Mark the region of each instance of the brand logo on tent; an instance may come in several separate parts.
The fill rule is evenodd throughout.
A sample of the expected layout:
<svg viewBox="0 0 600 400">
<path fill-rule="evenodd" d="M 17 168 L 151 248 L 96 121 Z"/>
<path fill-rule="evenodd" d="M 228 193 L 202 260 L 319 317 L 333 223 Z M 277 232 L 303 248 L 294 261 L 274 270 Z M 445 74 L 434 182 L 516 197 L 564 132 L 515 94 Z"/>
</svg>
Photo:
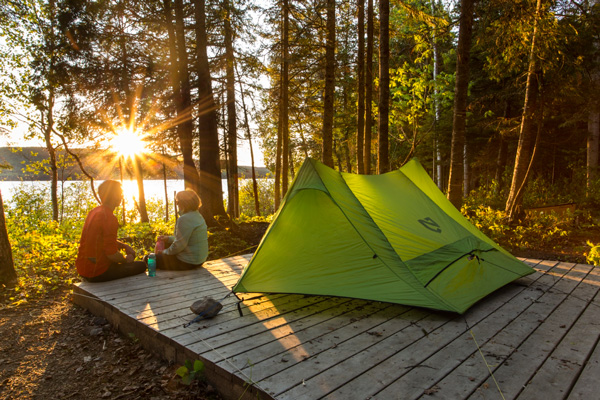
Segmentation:
<svg viewBox="0 0 600 400">
<path fill-rule="evenodd" d="M 432 231 L 437 233 L 441 233 L 442 232 L 441 228 L 432 218 L 428 217 L 428 218 L 418 220 L 418 222 L 424 226 L 426 228 Z"/>
</svg>

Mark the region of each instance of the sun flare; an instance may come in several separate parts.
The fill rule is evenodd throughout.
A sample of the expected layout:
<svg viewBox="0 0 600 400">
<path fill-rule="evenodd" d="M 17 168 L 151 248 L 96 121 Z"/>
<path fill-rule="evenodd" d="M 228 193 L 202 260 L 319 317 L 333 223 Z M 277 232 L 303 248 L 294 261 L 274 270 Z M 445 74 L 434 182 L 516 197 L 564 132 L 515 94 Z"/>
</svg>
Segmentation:
<svg viewBox="0 0 600 400">
<path fill-rule="evenodd" d="M 112 139 L 110 145 L 113 150 L 126 159 L 134 157 L 135 155 L 143 153 L 147 151 L 147 144 L 142 135 L 138 132 L 127 129 L 123 129 L 117 131 Z"/>
</svg>

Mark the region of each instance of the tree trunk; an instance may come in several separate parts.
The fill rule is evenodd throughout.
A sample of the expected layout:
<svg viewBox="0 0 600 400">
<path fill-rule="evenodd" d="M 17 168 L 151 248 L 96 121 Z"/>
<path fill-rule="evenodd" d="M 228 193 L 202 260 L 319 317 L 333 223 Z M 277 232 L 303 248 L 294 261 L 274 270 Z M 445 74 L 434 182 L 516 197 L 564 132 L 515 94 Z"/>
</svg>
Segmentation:
<svg viewBox="0 0 600 400">
<path fill-rule="evenodd" d="M 133 155 L 134 170 L 138 188 L 138 210 L 140 214 L 140 218 L 142 223 L 149 223 L 149 219 L 146 206 L 145 197 L 143 177 L 143 170 L 140 158 L 140 155 Z"/>
<path fill-rule="evenodd" d="M 593 186 L 598 178 L 599 160 L 600 127 L 600 111 L 597 106 L 590 110 L 588 116 L 588 126 L 587 149 L 587 161 L 586 165 L 587 169 L 587 191 L 588 195 Z"/>
<path fill-rule="evenodd" d="M 533 146 L 532 153 L 523 178 L 521 186 L 517 189 L 514 202 L 515 208 L 511 209 L 509 215 L 509 220 L 512 220 L 518 217 L 522 214 L 522 200 L 525 190 L 526 183 L 530 176 L 532 169 L 541 141 L 541 135 L 543 124 L 543 95 L 540 93 L 540 101 L 539 110 L 537 118 L 537 132 Z"/>
<path fill-rule="evenodd" d="M 47 115 L 47 122 L 45 126 L 43 126 L 43 134 L 47 151 L 49 155 L 51 186 L 52 217 L 54 221 L 59 221 L 58 199 L 58 172 L 56 156 L 56 152 L 51 140 L 51 136 L 54 123 L 53 119 L 54 99 L 54 90 L 50 88 L 45 111 L 42 109 L 42 125 L 44 120 L 43 115 L 44 111 Z"/>
<path fill-rule="evenodd" d="M 185 187 L 193 190 L 199 193 L 199 177 L 193 157 L 193 124 L 191 114 L 192 109 L 191 104 L 191 88 L 188 67 L 188 59 L 185 35 L 184 15 L 183 4 L 182 0 L 174 0 L 175 20 L 175 34 L 178 63 L 177 62 L 180 94 L 178 101 L 178 121 L 179 119 L 178 131 L 184 166 L 184 177 Z"/>
<path fill-rule="evenodd" d="M 434 28 L 432 32 L 433 66 L 434 97 L 433 101 L 434 105 L 434 158 L 433 156 L 434 164 L 434 168 L 433 168 L 435 180 L 437 185 L 440 190 L 443 188 L 441 152 L 440 145 L 440 139 L 438 133 L 438 124 L 441 118 L 441 112 L 438 98 L 439 90 L 437 80 L 439 72 L 439 50 L 436 38 L 436 28 Z M 436 17 L 436 6 L 435 4 L 436 0 L 432 0 L 431 5 L 432 15 Z"/>
<path fill-rule="evenodd" d="M 125 168 L 124 161 L 124 157 L 122 154 L 119 158 L 119 162 L 120 180 L 121 185 L 123 188 L 123 180 L 124 182 L 123 173 L 123 169 Z M 125 198 L 123 195 L 121 202 L 121 208 L 123 225 L 127 224 L 126 215 L 125 202 Z"/>
<path fill-rule="evenodd" d="M 363 174 L 371 174 L 371 137 L 373 120 L 372 113 L 373 85 L 373 60 L 374 38 L 374 19 L 373 0 L 367 0 L 367 40 L 366 57 L 365 80 L 365 118 L 364 141 L 364 146 L 363 157 L 364 165 Z"/>
<path fill-rule="evenodd" d="M 503 176 L 505 171 L 508 159 L 508 142 L 504 138 L 503 134 L 500 132 L 498 140 L 498 156 L 496 162 L 495 177 L 496 185 L 495 194 L 498 194 L 501 190 L 504 184 L 504 180 Z M 510 102 L 507 101 L 505 106 L 504 115 L 504 119 L 507 120 L 511 115 L 511 111 Z"/>
<path fill-rule="evenodd" d="M 457 62 L 454 105 L 453 122 L 453 128 L 451 146 L 451 156 L 448 189 L 448 198 L 455 207 L 460 209 L 462 202 L 462 196 L 464 153 L 464 149 L 466 126 L 466 116 L 469 76 L 469 64 L 472 35 L 474 0 L 461 0 L 461 16 L 457 52 Z"/>
<path fill-rule="evenodd" d="M 180 69 L 182 63 L 178 59 L 178 54 L 182 44 L 177 44 L 178 40 L 173 23 L 172 4 L 172 0 L 163 0 L 166 24 L 168 34 L 170 67 L 170 79 L 173 89 L 175 106 L 177 115 L 177 132 L 179 139 L 179 143 L 183 158 L 183 164 L 184 183 L 185 187 L 198 191 L 198 173 L 193 162 L 192 149 L 192 144 L 191 109 L 185 106 L 182 93 L 181 77 L 182 73 Z M 187 65 L 184 66 L 187 74 Z M 183 20 L 179 22 L 183 25 Z M 186 37 L 181 37 L 184 41 Z M 187 63 L 187 54 L 185 59 Z M 181 25 L 180 29 L 184 28 Z M 185 53 L 185 47 L 183 49 Z"/>
<path fill-rule="evenodd" d="M 227 97 L 228 143 L 229 155 L 228 159 L 229 165 L 229 174 L 228 178 L 230 179 L 228 194 L 228 201 L 231 206 L 230 215 L 235 218 L 239 217 L 239 198 L 238 175 L 237 150 L 237 121 L 235 91 L 235 75 L 234 66 L 235 60 L 233 44 L 233 36 L 232 27 L 230 22 L 232 17 L 230 1 L 225 0 L 224 4 L 226 15 L 224 22 L 225 30 L 226 63 Z"/>
<path fill-rule="evenodd" d="M 281 115 L 282 121 L 282 145 L 281 184 L 281 190 L 282 196 L 286 195 L 288 188 L 289 162 L 290 159 L 289 154 L 289 0 L 284 0 L 282 8 L 283 20 L 282 43 L 282 82 L 281 91 L 282 111 Z"/>
<path fill-rule="evenodd" d="M 251 161 L 252 181 L 254 200 L 256 217 L 261 215 L 260 209 L 260 205 L 256 175 L 254 157 L 251 131 L 249 125 L 248 114 L 245 101 L 244 90 L 243 90 L 241 78 L 238 71 L 238 78 L 242 103 L 244 114 L 244 123 L 246 130 L 247 137 L 250 151 Z"/>
<path fill-rule="evenodd" d="M 382 174 L 389 171 L 389 98 L 390 94 L 389 83 L 390 82 L 389 75 L 389 0 L 379 0 L 380 27 L 379 36 L 379 107 L 378 130 L 378 152 L 377 173 Z"/>
<path fill-rule="evenodd" d="M 164 221 L 167 222 L 169 221 L 169 201 L 167 183 L 167 178 L 166 165 L 164 161 L 162 162 L 163 182 L 165 198 L 165 217 Z M 166 157 L 165 153 L 163 147 L 163 157 Z"/>
<path fill-rule="evenodd" d="M 94 185 L 94 178 L 88 173 L 83 164 L 79 156 L 75 153 L 71 151 L 68 145 L 64 136 L 53 129 L 53 133 L 60 138 L 63 144 L 65 150 L 77 163 L 82 173 L 90 180 L 90 184 L 91 190 L 94 196 L 98 203 L 100 203 L 100 199 L 97 194 Z"/>
<path fill-rule="evenodd" d="M 499 136 L 498 151 L 498 156 L 496 162 L 495 178 L 496 184 L 496 191 L 495 195 L 499 193 L 504 183 L 503 180 L 503 175 L 506 168 L 507 161 L 508 155 L 508 144 L 501 134 Z"/>
<path fill-rule="evenodd" d="M 281 188 L 282 156 L 282 142 L 283 130 L 282 105 L 280 100 L 279 108 L 278 112 L 279 112 L 276 148 L 275 170 L 274 199 L 274 204 L 275 210 L 278 210 L 280 205 L 281 199 Z M 280 83 L 282 86 L 282 80 L 280 77 Z M 280 92 L 281 94 L 281 87 Z"/>
<path fill-rule="evenodd" d="M 195 22 L 195 31 L 197 43 L 196 50 L 196 67 L 198 78 L 198 94 L 199 98 L 198 121 L 200 156 L 199 193 L 203 203 L 201 209 L 202 214 L 209 224 L 213 220 L 215 215 L 226 215 L 223 205 L 223 195 L 221 182 L 219 142 L 216 109 L 213 93 L 207 51 L 205 0 L 194 0 Z"/>
<path fill-rule="evenodd" d="M 471 189 L 470 175 L 469 160 L 469 154 L 468 143 L 466 140 L 464 144 L 463 155 L 463 197 L 467 197 Z"/>
<path fill-rule="evenodd" d="M 1 192 L 0 190 L 0 285 L 12 285 L 18 279 L 14 267 L 12 252 L 8 236 Z"/>
<path fill-rule="evenodd" d="M 522 196 L 517 195 L 520 188 L 525 186 L 527 170 L 531 160 L 531 156 L 535 132 L 535 114 L 537 110 L 537 99 L 539 90 L 538 73 L 538 65 L 536 53 L 536 39 L 538 27 L 538 23 L 541 7 L 541 0 L 537 0 L 536 10 L 532 36 L 532 40 L 529 58 L 529 63 L 524 106 L 519 138 L 511 186 L 505 209 L 510 221 L 516 219 L 522 212 Z"/>
<path fill-rule="evenodd" d="M 327 0 L 326 4 L 327 10 L 327 18 L 326 27 L 327 31 L 326 44 L 326 58 L 325 77 L 324 100 L 323 127 L 322 134 L 322 162 L 333 169 L 333 128 L 334 106 L 335 76 L 335 0 Z"/>
<path fill-rule="evenodd" d="M 364 158 L 363 160 L 365 129 L 365 51 L 364 4 L 364 0 L 357 0 L 358 38 L 358 51 L 357 64 L 358 86 L 357 90 L 358 94 L 357 117 L 356 155 L 357 159 L 357 171 L 360 175 L 364 173 Z"/>
</svg>

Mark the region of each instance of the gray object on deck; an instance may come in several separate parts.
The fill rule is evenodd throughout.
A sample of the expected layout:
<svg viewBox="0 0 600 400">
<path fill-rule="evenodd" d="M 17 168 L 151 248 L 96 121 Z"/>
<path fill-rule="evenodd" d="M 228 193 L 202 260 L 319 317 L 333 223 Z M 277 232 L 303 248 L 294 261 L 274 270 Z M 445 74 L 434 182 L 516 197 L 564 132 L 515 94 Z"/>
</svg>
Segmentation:
<svg viewBox="0 0 600 400">
<path fill-rule="evenodd" d="M 204 298 L 193 303 L 190 307 L 191 311 L 196 314 L 201 315 L 207 319 L 216 316 L 223 307 L 221 303 L 217 301 L 210 297 L 204 297 Z"/>
</svg>

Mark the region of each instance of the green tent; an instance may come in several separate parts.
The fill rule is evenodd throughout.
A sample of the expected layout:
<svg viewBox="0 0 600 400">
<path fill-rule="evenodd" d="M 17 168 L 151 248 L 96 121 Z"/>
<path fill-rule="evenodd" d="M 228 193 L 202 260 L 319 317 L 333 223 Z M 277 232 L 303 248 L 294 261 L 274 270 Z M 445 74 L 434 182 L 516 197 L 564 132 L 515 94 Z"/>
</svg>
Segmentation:
<svg viewBox="0 0 600 400">
<path fill-rule="evenodd" d="M 511 255 L 478 230 L 445 198 L 415 158 L 399 170 L 380 175 L 360 175 L 338 172 L 312 159 L 307 159 L 303 164 L 266 234 L 232 291 L 250 293 L 294 293 L 348 297 L 404 304 L 463 313 L 478 300 L 515 279 L 535 271 Z"/>
</svg>

